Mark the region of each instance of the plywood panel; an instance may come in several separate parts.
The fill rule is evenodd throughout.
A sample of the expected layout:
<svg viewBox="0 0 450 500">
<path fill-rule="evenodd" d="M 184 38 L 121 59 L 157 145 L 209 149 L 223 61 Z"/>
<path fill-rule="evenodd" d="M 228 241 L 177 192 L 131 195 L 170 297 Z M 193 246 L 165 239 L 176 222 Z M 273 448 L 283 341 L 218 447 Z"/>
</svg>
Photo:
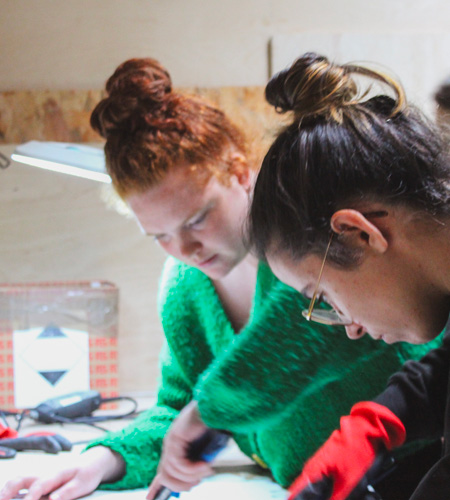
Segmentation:
<svg viewBox="0 0 450 500">
<path fill-rule="evenodd" d="M 90 114 L 103 95 L 101 90 L 51 90 L 38 91 L 16 91 L 0 92 L 0 143 L 7 144 L 25 142 L 29 140 L 50 140 L 68 142 L 87 142 L 100 141 L 101 139 L 91 128 L 89 124 Z M 262 140 L 270 140 L 272 127 L 279 122 L 279 117 L 264 100 L 264 87 L 222 87 L 220 88 L 185 88 L 176 90 L 188 94 L 199 95 L 225 111 L 234 121 L 248 132 L 251 139 L 255 139 L 258 143 Z"/>
</svg>

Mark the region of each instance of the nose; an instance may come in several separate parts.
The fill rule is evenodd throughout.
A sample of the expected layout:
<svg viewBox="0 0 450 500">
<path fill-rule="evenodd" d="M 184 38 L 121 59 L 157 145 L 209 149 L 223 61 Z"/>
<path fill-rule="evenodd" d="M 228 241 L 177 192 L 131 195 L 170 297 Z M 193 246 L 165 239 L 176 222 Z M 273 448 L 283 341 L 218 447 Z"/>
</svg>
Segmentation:
<svg viewBox="0 0 450 500">
<path fill-rule="evenodd" d="M 199 252 L 202 246 L 201 242 L 197 239 L 189 235 L 184 234 L 179 237 L 179 249 L 180 255 L 184 258 L 190 258 Z"/>
<path fill-rule="evenodd" d="M 349 338 L 353 340 L 357 340 L 363 337 L 367 332 L 362 326 L 355 323 L 353 323 L 345 327 L 346 333 Z"/>
</svg>

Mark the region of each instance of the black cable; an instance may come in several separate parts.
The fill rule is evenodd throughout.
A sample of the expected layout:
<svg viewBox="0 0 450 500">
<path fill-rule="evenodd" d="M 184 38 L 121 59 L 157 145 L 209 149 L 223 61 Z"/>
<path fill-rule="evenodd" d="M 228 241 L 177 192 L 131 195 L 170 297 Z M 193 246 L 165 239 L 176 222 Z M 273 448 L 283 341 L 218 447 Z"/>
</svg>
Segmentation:
<svg viewBox="0 0 450 500">
<path fill-rule="evenodd" d="M 23 410 L 18 416 L 18 420 L 16 416 L 17 423 L 16 430 L 18 432 L 19 432 L 21 425 L 23 421 L 24 417 L 28 415 L 28 410 Z"/>
<path fill-rule="evenodd" d="M 3 411 L 1 409 L 0 412 L 0 419 L 2 420 L 3 424 L 5 427 L 9 427 L 9 425 L 6 419 L 6 417 Z"/>
<path fill-rule="evenodd" d="M 116 401 L 130 401 L 133 405 L 132 409 L 126 413 L 117 415 L 112 415 L 90 416 L 80 417 L 72 419 L 65 419 L 69 422 L 74 423 L 82 423 L 87 424 L 106 421 L 111 420 L 116 420 L 123 419 L 128 417 L 135 416 L 138 405 L 135 399 L 125 396 L 118 396 L 120 397 L 106 398 L 102 398 L 100 405 Z"/>
<path fill-rule="evenodd" d="M 128 401 L 132 403 L 132 409 L 123 414 L 93 415 L 70 418 L 55 414 L 45 413 L 45 419 L 44 421 L 40 419 L 33 414 L 33 409 L 26 409 L 20 412 L 4 410 L 0 410 L 0 415 L 14 416 L 17 422 L 16 430 L 19 431 L 24 418 L 28 417 L 34 420 L 46 423 L 73 424 L 82 424 L 87 425 L 106 432 L 109 431 L 96 423 L 112 420 L 118 420 L 137 416 L 140 412 L 137 411 L 138 404 L 136 400 L 127 396 L 116 396 L 118 397 L 100 398 L 99 403 L 99 407 L 103 404 L 119 401 Z"/>
<path fill-rule="evenodd" d="M 6 417 L 10 417 L 10 416 L 14 417 L 16 424 L 16 429 L 14 429 L 18 432 L 19 431 L 24 417 L 27 415 L 28 411 L 27 409 L 19 412 L 18 411 L 14 411 L 2 409 L 0 409 L 0 414 L 7 427 L 10 427 L 6 419 Z"/>
<path fill-rule="evenodd" d="M 59 416 L 52 416 L 51 419 L 52 419 L 52 423 L 67 424 L 87 425 L 103 431 L 108 432 L 109 430 L 105 428 L 95 424 L 96 423 L 85 421 L 81 421 L 81 419 L 72 419 Z"/>
</svg>

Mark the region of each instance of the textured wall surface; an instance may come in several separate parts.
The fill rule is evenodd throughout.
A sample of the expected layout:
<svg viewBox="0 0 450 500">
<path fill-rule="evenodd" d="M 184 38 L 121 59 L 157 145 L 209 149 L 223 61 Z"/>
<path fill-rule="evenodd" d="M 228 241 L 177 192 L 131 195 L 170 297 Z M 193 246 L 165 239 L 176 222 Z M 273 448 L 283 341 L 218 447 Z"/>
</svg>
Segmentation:
<svg viewBox="0 0 450 500">
<path fill-rule="evenodd" d="M 89 119 L 92 110 L 102 96 L 102 92 L 98 90 L 30 90 L 28 91 L 10 91 L 0 92 L 0 143 L 8 144 L 24 142 L 30 140 L 50 140 L 68 142 L 98 142 L 101 138 L 90 128 Z M 218 107 L 226 111 L 235 122 L 245 128 L 251 137 L 259 141 L 269 135 L 273 127 L 281 119 L 264 100 L 264 87 L 225 87 L 223 88 L 188 88 L 178 89 L 180 92 L 202 96 Z"/>
<path fill-rule="evenodd" d="M 15 282 L 104 279 L 114 282 L 120 289 L 119 351 L 120 387 L 122 391 L 146 391 L 156 389 L 158 370 L 157 358 L 163 338 L 156 307 L 157 289 L 164 254 L 154 242 L 141 234 L 135 221 L 107 208 L 102 200 L 105 195 L 104 189 L 94 182 L 54 173 L 13 162 L 7 170 L 0 170 L 0 231 L 2 242 L 0 249 L 0 282 Z M 101 91 L 17 91 L 5 92 L 0 95 L 0 142 L 19 143 L 33 139 L 71 142 L 100 140 L 89 128 L 90 111 L 101 96 Z M 183 89 L 203 96 L 222 108 L 240 124 L 258 147 L 262 149 L 281 122 L 281 118 L 264 102 L 262 87 L 242 88 Z M 0 150 L 10 156 L 15 146 L 4 144 Z"/>
</svg>

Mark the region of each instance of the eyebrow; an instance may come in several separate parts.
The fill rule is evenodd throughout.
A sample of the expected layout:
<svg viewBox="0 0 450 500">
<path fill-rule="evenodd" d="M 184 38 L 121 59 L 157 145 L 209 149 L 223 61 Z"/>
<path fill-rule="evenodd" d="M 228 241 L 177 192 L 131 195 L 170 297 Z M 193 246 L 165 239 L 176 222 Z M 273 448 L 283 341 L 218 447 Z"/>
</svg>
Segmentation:
<svg viewBox="0 0 450 500">
<path fill-rule="evenodd" d="M 181 225 L 181 227 L 187 225 L 200 216 L 207 212 L 212 204 L 212 202 L 209 202 L 207 205 L 198 210 L 191 216 L 186 219 Z"/>
<path fill-rule="evenodd" d="M 212 200 L 206 205 L 199 209 L 191 215 L 186 218 L 179 226 L 180 228 L 185 226 L 189 224 L 192 220 L 194 220 L 205 213 L 206 212 L 211 208 L 214 206 L 216 200 Z M 145 233 L 147 237 L 148 236 L 153 237 L 157 237 L 162 235 L 166 233 Z"/>
</svg>

